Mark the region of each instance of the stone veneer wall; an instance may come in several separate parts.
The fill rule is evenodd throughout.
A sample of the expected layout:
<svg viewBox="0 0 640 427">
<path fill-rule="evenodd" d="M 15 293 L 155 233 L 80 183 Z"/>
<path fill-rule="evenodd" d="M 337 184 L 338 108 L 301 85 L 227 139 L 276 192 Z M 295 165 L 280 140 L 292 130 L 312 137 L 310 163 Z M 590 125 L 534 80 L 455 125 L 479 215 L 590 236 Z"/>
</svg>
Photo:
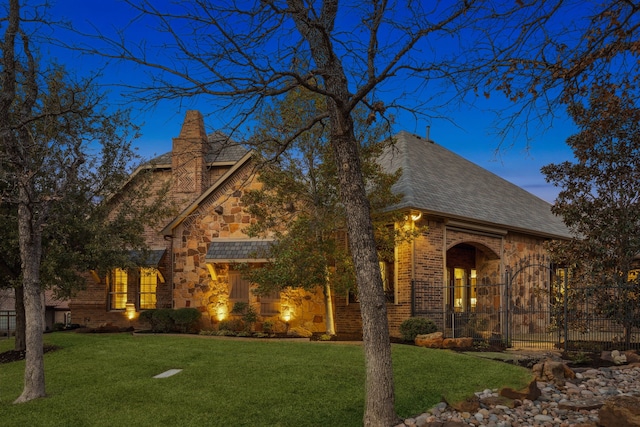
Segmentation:
<svg viewBox="0 0 640 427">
<path fill-rule="evenodd" d="M 505 264 L 511 267 L 512 274 L 517 271 L 523 265 L 522 260 L 528 260 L 532 266 L 523 269 L 513 278 L 510 291 L 512 311 L 512 330 L 518 333 L 546 333 L 550 320 L 550 302 L 549 298 L 550 292 L 551 271 L 546 267 L 547 255 L 541 240 L 520 234 L 512 234 L 505 244 Z"/>
<path fill-rule="evenodd" d="M 228 274 L 230 266 L 224 263 L 215 264 L 216 279 L 211 278 L 205 259 L 209 244 L 215 239 L 242 239 L 247 237 L 243 230 L 257 220 L 246 212 L 241 198 L 245 191 L 259 188 L 260 184 L 252 174 L 253 170 L 252 165 L 246 165 L 205 200 L 200 205 L 197 209 L 174 230 L 173 243 L 173 257 L 174 261 L 173 280 L 174 285 L 173 296 L 174 308 L 195 307 L 203 313 L 202 328 L 215 328 L 218 320 L 218 310 L 228 314 L 232 308 L 229 302 L 229 285 Z M 292 316 L 288 327 L 302 327 L 313 332 L 325 331 L 324 318 L 324 304 L 322 291 L 310 293 L 298 290 L 290 290 L 281 294 L 281 306 L 289 307 Z M 278 316 L 271 316 L 279 330 L 286 326 Z M 259 298 L 251 294 L 250 302 L 259 311 Z M 222 207 L 222 214 L 215 212 L 215 207 Z"/>
</svg>

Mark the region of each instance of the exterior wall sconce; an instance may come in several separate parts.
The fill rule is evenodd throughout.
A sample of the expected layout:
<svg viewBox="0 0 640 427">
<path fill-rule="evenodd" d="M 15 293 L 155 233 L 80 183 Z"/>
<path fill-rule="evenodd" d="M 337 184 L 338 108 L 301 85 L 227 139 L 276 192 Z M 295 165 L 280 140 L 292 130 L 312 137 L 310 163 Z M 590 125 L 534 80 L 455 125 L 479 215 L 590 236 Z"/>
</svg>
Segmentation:
<svg viewBox="0 0 640 427">
<path fill-rule="evenodd" d="M 126 316 L 129 320 L 133 320 L 135 318 L 136 314 L 135 304 L 131 303 L 126 303 L 125 308 L 125 312 Z"/>
<path fill-rule="evenodd" d="M 411 213 L 410 217 L 413 222 L 416 222 L 421 219 L 422 215 L 422 212 L 419 212 L 415 213 Z"/>
</svg>

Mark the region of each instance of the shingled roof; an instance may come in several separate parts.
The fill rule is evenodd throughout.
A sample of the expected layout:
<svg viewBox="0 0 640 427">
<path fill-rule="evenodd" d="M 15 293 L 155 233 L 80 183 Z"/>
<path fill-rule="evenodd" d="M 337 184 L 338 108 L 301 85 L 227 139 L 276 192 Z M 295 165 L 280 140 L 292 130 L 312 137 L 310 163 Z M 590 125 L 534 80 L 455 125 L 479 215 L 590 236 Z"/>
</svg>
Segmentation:
<svg viewBox="0 0 640 427">
<path fill-rule="evenodd" d="M 469 221 L 552 238 L 566 238 L 571 235 L 560 218 L 552 214 L 549 203 L 441 146 L 413 134 L 402 131 L 395 136 L 395 144 L 382 155 L 380 162 L 387 171 L 395 171 L 402 167 L 402 176 L 394 187 L 394 191 L 404 194 L 404 200 L 393 208 L 400 209 L 414 209 L 430 214 L 458 220 Z"/>
<path fill-rule="evenodd" d="M 207 153 L 205 159 L 208 164 L 217 163 L 228 163 L 232 164 L 240 160 L 249 150 L 240 144 L 234 141 L 222 132 L 217 131 L 208 135 L 207 138 L 210 145 Z M 172 152 L 168 152 L 150 160 L 148 163 L 155 165 L 157 167 L 166 166 L 171 167 L 172 161 Z"/>
<path fill-rule="evenodd" d="M 237 240 L 215 239 L 210 244 L 206 256 L 206 262 L 251 262 L 264 261 L 267 257 L 269 253 L 272 240 L 244 239 Z"/>
</svg>

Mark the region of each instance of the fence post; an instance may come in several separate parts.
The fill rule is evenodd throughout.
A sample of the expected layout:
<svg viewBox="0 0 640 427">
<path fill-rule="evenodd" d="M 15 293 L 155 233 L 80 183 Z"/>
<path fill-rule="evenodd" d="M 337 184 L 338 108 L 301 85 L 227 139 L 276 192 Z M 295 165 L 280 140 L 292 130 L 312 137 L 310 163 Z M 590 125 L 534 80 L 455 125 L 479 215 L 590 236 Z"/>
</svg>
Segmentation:
<svg viewBox="0 0 640 427">
<path fill-rule="evenodd" d="M 507 346 L 511 348 L 511 340 L 510 301 L 510 282 L 509 267 L 505 268 L 504 279 L 505 286 L 504 297 L 504 320 L 505 338 Z"/>
<path fill-rule="evenodd" d="M 563 346 L 565 354 L 568 348 L 568 291 L 568 268 L 564 268 L 563 282 L 564 316 L 564 341 Z"/>
<path fill-rule="evenodd" d="M 415 281 L 413 278 L 411 281 L 411 317 L 414 317 L 415 315 Z"/>
</svg>

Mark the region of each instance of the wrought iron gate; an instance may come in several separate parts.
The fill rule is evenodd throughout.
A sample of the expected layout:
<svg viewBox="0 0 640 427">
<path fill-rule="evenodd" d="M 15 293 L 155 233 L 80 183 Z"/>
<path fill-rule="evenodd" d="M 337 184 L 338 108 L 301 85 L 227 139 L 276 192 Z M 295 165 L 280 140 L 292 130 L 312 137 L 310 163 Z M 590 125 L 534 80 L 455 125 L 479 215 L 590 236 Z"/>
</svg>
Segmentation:
<svg viewBox="0 0 640 427">
<path fill-rule="evenodd" d="M 432 318 L 447 337 L 473 337 L 475 341 L 493 343 L 510 346 L 522 346 L 542 348 L 553 348 L 561 343 L 561 330 L 558 325 L 559 296 L 563 295 L 560 287 L 561 279 L 545 256 L 523 258 L 514 267 L 507 267 L 502 283 L 492 283 L 480 280 L 475 284 L 474 295 L 466 301 L 460 302 L 447 295 L 463 295 L 454 284 L 444 286 L 423 281 L 414 281 L 412 289 L 412 303 L 413 315 Z"/>
<path fill-rule="evenodd" d="M 475 295 L 466 302 L 450 304 L 451 298 L 446 295 L 460 295 L 455 286 L 448 286 L 426 281 L 412 281 L 412 315 L 431 318 L 444 333 L 446 337 L 473 337 L 476 342 L 499 342 L 508 346 L 548 349 L 555 348 L 565 350 L 640 349 L 639 311 L 630 304 L 616 319 L 601 306 L 603 294 L 613 301 L 621 296 L 637 295 L 636 289 L 620 286 L 568 286 L 568 269 L 555 268 L 545 256 L 523 258 L 514 266 L 505 268 L 505 275 L 501 284 L 478 282 L 475 286 Z"/>
</svg>

